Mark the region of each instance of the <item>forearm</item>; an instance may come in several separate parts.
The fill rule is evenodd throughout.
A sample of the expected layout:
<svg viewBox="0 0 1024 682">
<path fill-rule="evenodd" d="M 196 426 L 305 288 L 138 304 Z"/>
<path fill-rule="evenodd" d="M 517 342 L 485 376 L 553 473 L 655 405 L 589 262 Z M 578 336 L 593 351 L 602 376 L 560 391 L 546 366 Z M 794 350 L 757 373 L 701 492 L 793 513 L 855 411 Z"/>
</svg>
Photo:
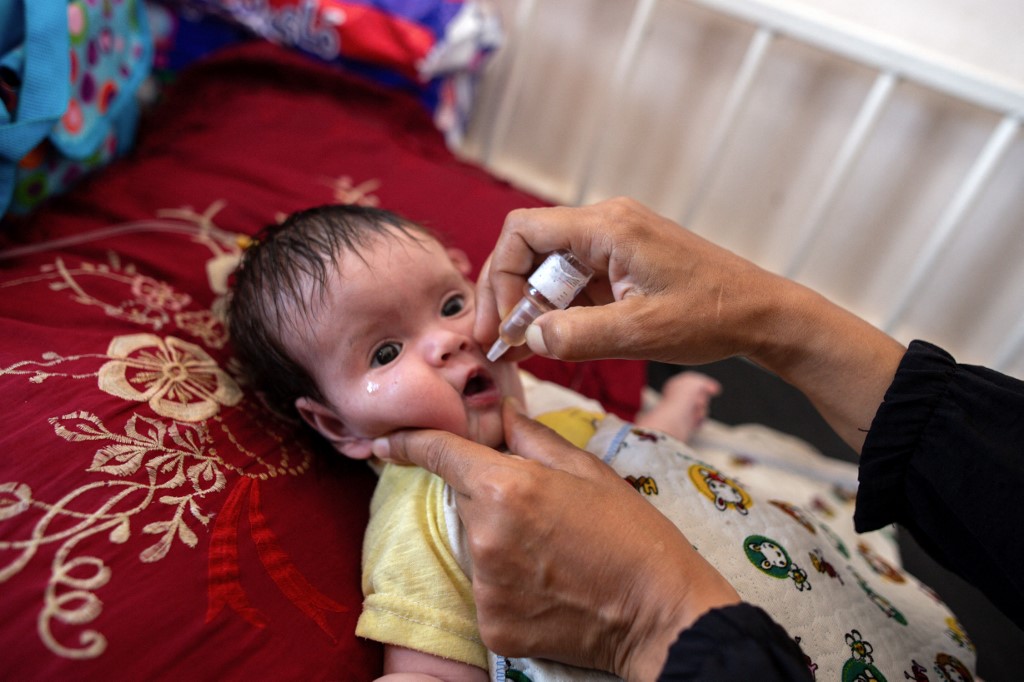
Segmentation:
<svg viewBox="0 0 1024 682">
<path fill-rule="evenodd" d="M 774 373 L 803 392 L 842 439 L 859 453 L 863 446 L 865 435 L 906 350 L 904 346 L 872 325 L 807 288 L 779 277 L 754 314 L 762 318 L 751 326 L 761 335 L 753 343 L 750 359 Z"/>
<path fill-rule="evenodd" d="M 384 675 L 375 682 L 486 682 L 488 675 L 487 671 L 465 663 L 394 645 L 384 645 Z"/>
</svg>

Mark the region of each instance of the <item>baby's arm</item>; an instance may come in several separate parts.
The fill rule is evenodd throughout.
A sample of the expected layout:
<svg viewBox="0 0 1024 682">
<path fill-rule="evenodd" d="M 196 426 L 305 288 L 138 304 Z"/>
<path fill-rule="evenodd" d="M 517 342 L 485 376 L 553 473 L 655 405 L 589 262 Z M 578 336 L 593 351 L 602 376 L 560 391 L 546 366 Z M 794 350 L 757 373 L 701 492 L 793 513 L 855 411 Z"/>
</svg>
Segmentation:
<svg viewBox="0 0 1024 682">
<path fill-rule="evenodd" d="M 402 647 L 385 644 L 384 655 L 384 676 L 377 679 L 387 682 L 435 682 L 439 680 L 445 682 L 487 682 L 488 672 L 475 666 Z"/>
</svg>

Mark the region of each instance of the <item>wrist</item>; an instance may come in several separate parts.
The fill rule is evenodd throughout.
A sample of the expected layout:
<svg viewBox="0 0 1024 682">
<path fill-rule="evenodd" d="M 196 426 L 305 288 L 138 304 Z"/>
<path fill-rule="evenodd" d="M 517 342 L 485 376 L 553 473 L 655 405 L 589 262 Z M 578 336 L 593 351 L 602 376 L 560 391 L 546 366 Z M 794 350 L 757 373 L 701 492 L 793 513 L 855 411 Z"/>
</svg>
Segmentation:
<svg viewBox="0 0 1024 682">
<path fill-rule="evenodd" d="M 776 299 L 764 308 L 761 326 L 753 325 L 761 333 L 748 358 L 772 372 L 801 391 L 842 439 L 859 453 L 866 433 L 905 352 L 904 346 L 866 321 L 802 285 L 784 279 L 773 295 Z"/>
<path fill-rule="evenodd" d="M 834 306 L 826 299 L 815 292 L 795 282 L 778 277 L 770 286 L 762 287 L 758 296 L 753 298 L 748 318 L 743 327 L 751 337 L 746 341 L 748 350 L 746 357 L 766 369 L 784 378 L 799 375 L 801 367 L 822 357 L 821 349 L 827 347 L 827 336 L 833 332 L 829 322 Z"/>
<path fill-rule="evenodd" d="M 742 356 L 766 366 L 786 363 L 803 339 L 795 331 L 801 322 L 814 316 L 807 311 L 815 306 L 814 292 L 793 281 L 766 270 L 753 263 L 737 259 L 720 269 L 716 289 L 703 293 L 704 297 L 717 303 L 711 314 L 715 316 L 716 342 L 725 353 L 722 357 Z"/>
<path fill-rule="evenodd" d="M 739 595 L 728 581 L 700 556 L 695 553 L 685 559 L 688 567 L 681 570 L 679 562 L 662 563 L 666 579 L 663 588 L 648 587 L 642 596 L 646 603 L 644 608 L 639 609 L 626 638 L 621 643 L 617 673 L 630 682 L 651 682 L 658 679 L 664 667 L 670 649 L 680 635 L 710 610 L 742 602 Z M 685 581 L 680 581 L 680 576 L 686 576 Z"/>
</svg>

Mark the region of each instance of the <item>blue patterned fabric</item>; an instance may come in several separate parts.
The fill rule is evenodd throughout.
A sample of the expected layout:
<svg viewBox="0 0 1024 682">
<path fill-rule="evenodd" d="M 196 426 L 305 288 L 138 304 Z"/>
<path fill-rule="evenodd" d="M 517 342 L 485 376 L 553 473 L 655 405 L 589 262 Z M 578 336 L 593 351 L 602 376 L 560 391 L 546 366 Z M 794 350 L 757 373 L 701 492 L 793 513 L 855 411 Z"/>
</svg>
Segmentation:
<svg viewBox="0 0 1024 682">
<path fill-rule="evenodd" d="M 0 0 L 0 77 L 3 96 L 0 111 L 0 214 L 27 212 L 46 197 L 64 191 L 85 173 L 103 165 L 132 146 L 139 106 L 134 95 L 151 69 L 152 46 L 142 0 L 72 0 L 68 2 L 17 0 Z"/>
</svg>

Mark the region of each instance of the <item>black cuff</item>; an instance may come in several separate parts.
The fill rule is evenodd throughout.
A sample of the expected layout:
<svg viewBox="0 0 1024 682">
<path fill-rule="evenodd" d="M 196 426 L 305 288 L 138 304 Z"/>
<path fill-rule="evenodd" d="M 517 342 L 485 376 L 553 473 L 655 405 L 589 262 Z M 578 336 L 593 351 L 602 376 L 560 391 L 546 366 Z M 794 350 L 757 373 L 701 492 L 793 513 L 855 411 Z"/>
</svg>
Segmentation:
<svg viewBox="0 0 1024 682">
<path fill-rule="evenodd" d="M 913 456 L 921 446 L 923 435 L 958 369 L 956 361 L 946 351 L 922 341 L 913 341 L 903 359 L 866 436 L 859 463 L 859 483 L 854 519 L 857 533 L 872 531 L 903 520 L 907 469 Z"/>
<path fill-rule="evenodd" d="M 670 649 L 666 663 L 659 679 L 666 682 L 679 682 L 685 680 L 739 680 L 756 679 L 760 682 L 813 680 L 806 657 L 796 642 L 764 610 L 750 604 L 742 603 L 709 611 L 682 633 Z"/>
</svg>

